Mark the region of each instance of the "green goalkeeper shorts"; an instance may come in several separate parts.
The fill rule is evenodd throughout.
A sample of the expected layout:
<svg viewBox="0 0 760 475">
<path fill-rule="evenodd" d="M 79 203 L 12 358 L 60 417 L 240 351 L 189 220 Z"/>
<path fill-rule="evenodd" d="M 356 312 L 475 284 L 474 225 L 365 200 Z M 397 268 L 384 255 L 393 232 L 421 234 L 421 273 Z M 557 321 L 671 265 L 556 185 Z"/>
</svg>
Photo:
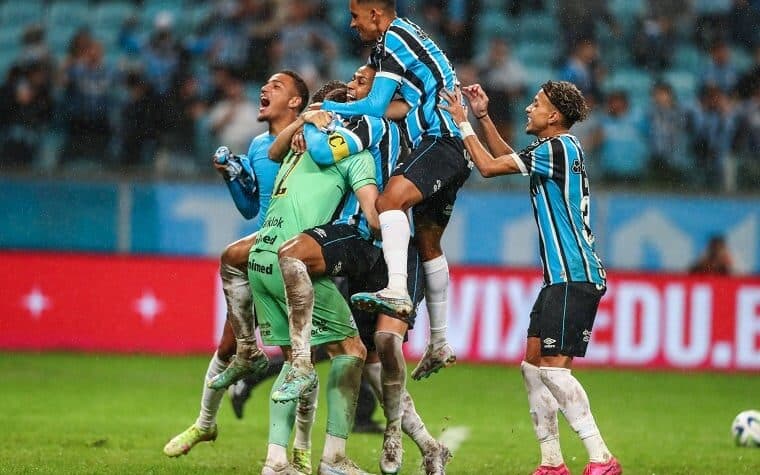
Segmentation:
<svg viewBox="0 0 760 475">
<path fill-rule="evenodd" d="M 248 265 L 248 276 L 253 295 L 254 305 L 260 333 L 263 343 L 268 346 L 291 346 L 288 322 L 288 311 L 284 285 L 276 254 L 268 251 L 252 251 L 249 256 Z M 314 289 L 314 305 L 311 336 L 311 344 L 315 346 L 327 343 L 340 341 L 359 334 L 348 304 L 329 276 L 311 279 Z"/>
</svg>

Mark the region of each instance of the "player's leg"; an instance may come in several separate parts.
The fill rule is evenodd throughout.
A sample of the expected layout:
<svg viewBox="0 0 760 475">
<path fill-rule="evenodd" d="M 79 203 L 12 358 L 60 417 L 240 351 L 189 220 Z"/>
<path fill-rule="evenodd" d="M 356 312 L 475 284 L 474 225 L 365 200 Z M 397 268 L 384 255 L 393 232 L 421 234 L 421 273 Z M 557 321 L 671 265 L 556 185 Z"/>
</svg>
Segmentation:
<svg viewBox="0 0 760 475">
<path fill-rule="evenodd" d="M 248 256 L 252 245 L 255 241 L 255 234 L 251 234 L 227 246 L 221 257 L 220 268 L 220 273 L 227 309 L 227 319 L 232 326 L 237 343 L 237 349 L 235 357 L 230 363 L 228 368 L 209 382 L 209 386 L 214 389 L 224 389 L 233 383 L 244 377 L 261 373 L 266 370 L 268 359 L 259 346 L 255 334 L 252 295 L 248 280 L 247 269 Z"/>
<path fill-rule="evenodd" d="M 163 450 L 165 455 L 174 457 L 186 454 L 197 444 L 201 442 L 215 440 L 218 433 L 216 422 L 216 417 L 224 392 L 223 390 L 215 390 L 208 387 L 208 382 L 225 369 L 235 352 L 235 338 L 229 320 L 227 320 L 217 349 L 209 363 L 203 385 L 200 412 L 196 422 L 187 429 L 171 439 L 165 446 Z"/>
<path fill-rule="evenodd" d="M 312 316 L 314 304 L 314 291 L 310 275 L 323 275 L 325 268 L 321 248 L 318 242 L 309 235 L 302 233 L 283 244 L 278 252 L 278 261 L 284 283 L 288 306 L 288 318 L 291 344 L 293 355 L 292 370 L 287 380 L 287 384 L 273 393 L 274 400 L 291 400 L 301 395 L 312 386 L 316 378 L 316 373 L 311 361 L 311 344 Z"/>
<path fill-rule="evenodd" d="M 228 394 L 235 416 L 239 419 L 243 419 L 245 404 L 251 396 L 254 389 L 264 381 L 277 376 L 281 371 L 285 360 L 281 354 L 269 355 L 269 363 L 265 371 L 259 374 L 246 376 L 228 387 Z"/>
<path fill-rule="evenodd" d="M 581 439 L 589 455 L 589 462 L 584 473 L 592 475 L 604 473 L 610 475 L 622 473 L 622 469 L 605 444 L 592 413 L 588 397 L 582 385 L 571 372 L 573 357 L 585 355 L 598 305 L 604 291 L 589 283 L 568 283 L 549 286 L 540 317 L 541 339 L 540 379 L 554 397 L 568 423 Z"/>
</svg>

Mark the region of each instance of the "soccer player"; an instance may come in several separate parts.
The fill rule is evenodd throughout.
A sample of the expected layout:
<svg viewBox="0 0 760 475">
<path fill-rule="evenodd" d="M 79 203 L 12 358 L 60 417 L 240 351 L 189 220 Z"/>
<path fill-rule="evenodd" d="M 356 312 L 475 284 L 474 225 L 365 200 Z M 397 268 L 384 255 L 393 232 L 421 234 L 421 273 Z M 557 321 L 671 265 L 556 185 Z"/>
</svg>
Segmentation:
<svg viewBox="0 0 760 475">
<path fill-rule="evenodd" d="M 314 302 L 314 330 L 311 336 L 314 345 L 323 345 L 332 358 L 327 391 L 328 409 L 327 434 L 319 472 L 330 474 L 364 474 L 346 455 L 345 446 L 354 413 L 366 350 L 360 339 L 349 306 L 329 277 L 316 278 L 309 288 L 283 286 L 283 280 L 291 281 L 291 273 L 306 272 L 303 268 L 288 262 L 280 264 L 277 252 L 283 242 L 306 229 L 328 222 L 348 192 L 353 190 L 364 210 L 371 209 L 377 194 L 374 161 L 368 151 L 331 167 L 321 168 L 314 162 L 309 152 L 287 154 L 277 176 L 271 202 L 262 227 L 258 232 L 248 260 L 248 273 L 261 335 L 265 345 L 281 346 L 287 361 L 272 389 L 279 388 L 289 371 L 292 356 L 287 314 L 289 306 L 298 305 L 305 300 Z M 270 430 L 268 450 L 263 474 L 294 473 L 287 459 L 287 448 L 295 419 L 295 402 L 270 403 Z M 301 434 L 308 434 L 313 423 L 318 388 L 316 382 L 299 401 L 297 424 Z M 310 440 L 300 439 L 297 432 L 295 444 L 301 454 L 310 454 Z M 294 459 L 301 457 L 294 450 Z"/>
<path fill-rule="evenodd" d="M 464 153 L 460 132 L 448 112 L 438 108 L 440 91 L 455 88 L 457 78 L 447 57 L 422 29 L 408 20 L 396 17 L 395 0 L 350 0 L 351 27 L 356 29 L 363 41 L 376 43 L 369 60 L 378 72 L 367 98 L 344 104 L 326 100 L 321 108 L 347 116 L 368 115 L 382 118 L 395 94 L 399 93 L 411 108 L 404 121 L 405 132 L 412 149 L 411 154 L 398 164 L 376 204 L 381 227 L 383 252 L 388 270 L 388 287 L 377 292 L 357 293 L 351 301 L 364 309 L 404 317 L 412 311 L 413 304 L 406 290 L 407 273 L 407 250 L 411 232 L 407 210 L 416 205 L 414 216 L 415 238 L 422 260 L 427 285 L 426 296 L 431 329 L 430 340 L 422 359 L 412 374 L 413 378 L 420 379 L 454 363 L 456 358 L 446 339 L 447 315 L 448 266 L 440 244 L 441 238 L 450 217 L 458 190 L 469 177 L 471 166 Z"/>
<path fill-rule="evenodd" d="M 544 273 L 544 285 L 531 311 L 525 358 L 521 365 L 534 427 L 540 446 L 542 460 L 534 475 L 556 475 L 569 474 L 560 449 L 556 411 L 561 411 L 588 451 L 590 462 L 585 466 L 584 475 L 618 475 L 623 470 L 605 444 L 590 409 L 589 399 L 582 385 L 571 373 L 573 358 L 585 356 L 599 302 L 606 290 L 606 272 L 594 249 L 594 236 L 590 227 L 590 198 L 583 151 L 577 138 L 570 134 L 571 125 L 586 118 L 588 109 L 581 92 L 570 82 L 547 81 L 543 84 L 526 110 L 527 117 L 526 132 L 536 136 L 537 140 L 517 154 L 499 135 L 488 115 L 488 97 L 477 84 L 452 92 L 441 92 L 448 104 L 440 106 L 450 112 L 461 128 L 465 146 L 483 177 L 520 173 L 530 177 L 530 194 L 539 234 L 539 243 Z M 467 98 L 483 129 L 489 154 L 473 131 L 461 102 L 462 91 Z"/>
<path fill-rule="evenodd" d="M 214 389 L 207 385 L 230 365 L 233 376 L 255 375 L 267 367 L 267 359 L 257 344 L 253 329 L 252 298 L 246 271 L 248 254 L 255 238 L 253 233 L 229 245 L 221 256 L 220 273 L 227 306 L 227 319 L 219 345 L 210 362 L 206 375 L 202 394 L 200 414 L 195 423 L 167 443 L 163 450 L 167 456 L 174 457 L 188 453 L 198 442 L 215 440 L 218 434 L 216 417 L 223 394 L 224 386 Z M 249 220 L 258 214 L 260 227 L 267 210 L 279 165 L 270 161 L 267 155 L 269 147 L 278 133 L 295 120 L 308 103 L 309 91 L 303 79 L 292 71 L 282 71 L 271 76 L 261 90 L 258 121 L 268 122 L 268 132 L 254 138 L 244 159 L 256 181 L 256 192 L 251 187 L 253 183 L 248 174 L 241 171 L 242 165 L 221 164 L 214 162 L 214 166 L 224 177 L 238 209 Z"/>
<path fill-rule="evenodd" d="M 414 323 L 415 310 L 424 295 L 424 281 L 419 272 L 420 261 L 415 247 L 410 245 L 408 256 L 410 271 L 406 286 L 414 304 L 412 312 L 404 318 L 395 315 L 354 313 L 362 338 L 369 351 L 365 371 L 383 406 L 387 422 L 380 464 L 383 473 L 398 473 L 402 462 L 401 429 L 411 436 L 423 454 L 426 474 L 443 473 L 443 468 L 450 456 L 448 449 L 431 436 L 416 411 L 412 400 L 405 388 L 406 367 L 401 345 L 408 330 Z M 363 217 L 354 200 L 347 200 L 340 217 L 329 224 L 306 230 L 283 244 L 279 251 L 280 261 L 303 268 L 307 271 L 291 275 L 292 281 L 285 280 L 286 287 L 306 287 L 310 285 L 309 276 L 332 275 L 347 275 L 350 287 L 359 289 L 363 285 L 380 290 L 387 282 L 387 270 L 367 223 L 375 216 Z M 364 115 L 343 121 L 327 116 L 326 121 L 306 126 L 305 133 L 308 149 L 317 163 L 330 166 L 366 148 L 374 157 L 379 189 L 386 182 L 399 157 L 401 139 L 398 127 L 393 121 Z M 310 359 L 311 303 L 304 301 L 302 305 L 290 304 L 289 315 L 293 357 L 292 376 L 272 395 L 279 400 L 294 400 L 317 377 Z M 349 101 L 367 97 L 376 72 L 372 64 L 358 68 L 347 88 Z M 314 125 L 330 126 L 331 133 L 321 133 Z"/>
</svg>

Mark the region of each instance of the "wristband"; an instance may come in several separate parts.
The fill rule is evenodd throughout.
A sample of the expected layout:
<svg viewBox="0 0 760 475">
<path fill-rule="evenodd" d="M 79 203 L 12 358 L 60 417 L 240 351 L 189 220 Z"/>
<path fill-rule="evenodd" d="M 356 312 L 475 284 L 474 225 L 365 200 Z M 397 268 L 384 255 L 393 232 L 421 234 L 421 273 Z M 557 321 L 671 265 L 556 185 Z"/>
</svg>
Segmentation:
<svg viewBox="0 0 760 475">
<path fill-rule="evenodd" d="M 485 113 L 480 116 L 475 116 L 476 119 L 480 120 L 486 117 L 487 115 L 488 117 L 488 111 L 485 112 Z"/>
<path fill-rule="evenodd" d="M 463 140 L 470 136 L 476 136 L 476 135 L 470 123 L 466 121 L 458 124 L 458 126 L 462 134 L 462 138 Z"/>
</svg>

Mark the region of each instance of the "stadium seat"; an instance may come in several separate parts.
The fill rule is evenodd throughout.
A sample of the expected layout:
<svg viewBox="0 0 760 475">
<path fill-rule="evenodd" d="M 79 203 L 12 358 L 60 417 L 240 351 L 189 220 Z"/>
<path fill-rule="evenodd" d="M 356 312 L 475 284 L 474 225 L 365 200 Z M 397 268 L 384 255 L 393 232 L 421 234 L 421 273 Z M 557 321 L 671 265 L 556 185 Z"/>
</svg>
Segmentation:
<svg viewBox="0 0 760 475">
<path fill-rule="evenodd" d="M 108 1 L 100 4 L 95 7 L 93 16 L 94 18 L 93 23 L 96 27 L 109 28 L 118 30 L 126 18 L 136 13 L 136 10 L 133 4 L 125 2 L 112 2 Z"/>
<path fill-rule="evenodd" d="M 684 43 L 677 46 L 673 56 L 673 67 L 676 69 L 690 71 L 695 74 L 698 73 L 701 68 L 705 58 L 704 54 L 695 46 L 692 44 Z"/>
<path fill-rule="evenodd" d="M 621 89 L 627 92 L 631 97 L 631 103 L 633 103 L 633 97 L 647 96 L 650 91 L 652 83 L 652 77 L 645 71 L 633 68 L 622 68 L 612 72 L 604 81 L 602 87 L 605 92 Z"/>
<path fill-rule="evenodd" d="M 558 28 L 557 20 L 552 15 L 548 14 L 533 13 L 529 15 L 523 15 L 514 21 L 514 25 L 518 32 L 520 37 L 528 40 L 547 41 L 555 39 Z"/>
<path fill-rule="evenodd" d="M 3 28 L 15 26 L 20 26 L 40 21 L 42 20 L 43 6 L 41 0 L 30 0 L 18 1 L 6 0 L 0 7 L 0 23 Z"/>
<path fill-rule="evenodd" d="M 80 26 L 86 24 L 91 17 L 88 5 L 85 1 L 67 1 L 63 2 L 55 2 L 51 4 L 47 10 L 46 21 L 48 25 L 51 29 L 56 28 L 75 28 Z"/>
<path fill-rule="evenodd" d="M 558 53 L 553 43 L 535 42 L 530 39 L 525 39 L 513 45 L 513 56 L 526 65 L 551 67 L 557 59 Z"/>
<path fill-rule="evenodd" d="M 484 38 L 490 38 L 495 36 L 499 36 L 507 38 L 514 36 L 514 26 L 507 15 L 505 13 L 496 11 L 487 11 L 480 14 L 477 21 L 478 35 Z"/>
<path fill-rule="evenodd" d="M 672 70 L 664 73 L 663 72 L 662 79 L 672 86 L 674 92 L 679 101 L 684 102 L 692 99 L 696 96 L 697 90 L 697 77 L 693 72 L 678 70 Z"/>
</svg>

